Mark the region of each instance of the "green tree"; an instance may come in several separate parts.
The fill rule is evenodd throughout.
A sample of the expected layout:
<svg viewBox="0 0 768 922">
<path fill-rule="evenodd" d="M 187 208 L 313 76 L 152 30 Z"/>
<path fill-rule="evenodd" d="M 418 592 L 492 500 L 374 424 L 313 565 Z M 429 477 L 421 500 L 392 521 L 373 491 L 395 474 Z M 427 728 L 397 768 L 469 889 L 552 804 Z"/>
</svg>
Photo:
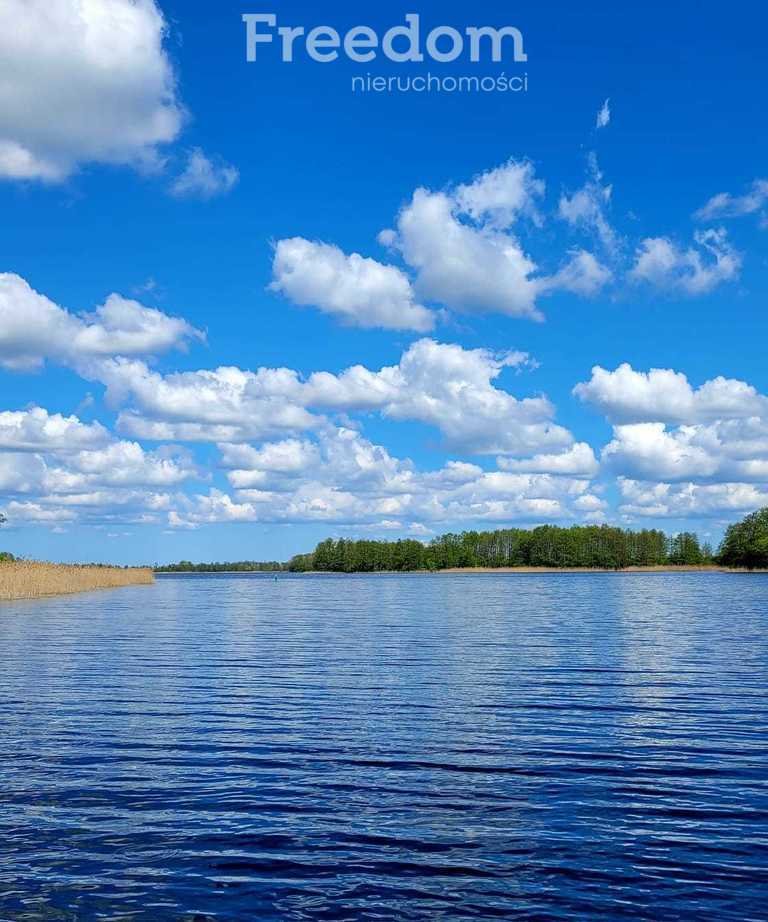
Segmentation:
<svg viewBox="0 0 768 922">
<path fill-rule="evenodd" d="M 728 527 L 720 547 L 718 558 L 719 562 L 727 566 L 755 569 L 768 568 L 768 506 L 747 516 L 740 522 Z"/>
<path fill-rule="evenodd" d="M 704 555 L 699 544 L 698 538 L 695 534 L 688 532 L 683 532 L 670 539 L 669 554 L 669 563 L 676 565 L 701 565 L 704 561 Z"/>
</svg>

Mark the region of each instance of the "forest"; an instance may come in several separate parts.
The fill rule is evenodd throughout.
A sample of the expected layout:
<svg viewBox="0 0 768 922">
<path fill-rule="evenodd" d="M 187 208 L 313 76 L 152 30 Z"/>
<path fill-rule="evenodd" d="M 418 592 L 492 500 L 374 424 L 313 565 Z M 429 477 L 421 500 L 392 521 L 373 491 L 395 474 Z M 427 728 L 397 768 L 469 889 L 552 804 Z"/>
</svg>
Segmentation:
<svg viewBox="0 0 768 922">
<path fill-rule="evenodd" d="M 703 565 L 714 562 L 711 547 L 701 545 L 696 534 L 685 532 L 669 537 L 659 529 L 634 531 L 604 525 L 567 527 L 543 526 L 531 529 L 510 529 L 449 533 L 435 538 L 427 544 L 411 539 L 392 541 L 329 539 L 320 542 L 312 553 L 297 555 L 287 564 L 290 571 L 367 572 L 421 570 L 437 570 L 459 567 L 527 567 L 620 569 L 630 566 L 681 565 Z"/>
</svg>

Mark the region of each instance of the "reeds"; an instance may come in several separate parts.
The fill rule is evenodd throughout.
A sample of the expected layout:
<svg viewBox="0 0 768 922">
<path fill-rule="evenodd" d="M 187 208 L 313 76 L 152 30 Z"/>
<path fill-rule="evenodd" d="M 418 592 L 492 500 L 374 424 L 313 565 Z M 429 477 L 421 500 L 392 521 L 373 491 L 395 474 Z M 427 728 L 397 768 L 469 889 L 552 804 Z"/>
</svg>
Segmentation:
<svg viewBox="0 0 768 922">
<path fill-rule="evenodd" d="M 155 580 L 151 568 L 124 568 L 101 566 L 64 565 L 23 561 L 0 562 L 0 601 L 29 599 L 101 589 L 150 584 Z"/>
</svg>

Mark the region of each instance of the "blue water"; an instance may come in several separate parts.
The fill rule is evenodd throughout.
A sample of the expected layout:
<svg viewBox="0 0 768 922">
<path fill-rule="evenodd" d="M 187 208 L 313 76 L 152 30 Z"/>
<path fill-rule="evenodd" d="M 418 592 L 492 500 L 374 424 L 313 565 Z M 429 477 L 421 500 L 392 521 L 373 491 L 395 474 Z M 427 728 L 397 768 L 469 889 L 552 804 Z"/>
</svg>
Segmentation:
<svg viewBox="0 0 768 922">
<path fill-rule="evenodd" d="M 326 576 L 165 576 L 154 586 L 0 606 L 0 920 L 451 920 L 467 918 L 768 920 L 768 577 L 760 575 L 637 574 Z"/>
</svg>

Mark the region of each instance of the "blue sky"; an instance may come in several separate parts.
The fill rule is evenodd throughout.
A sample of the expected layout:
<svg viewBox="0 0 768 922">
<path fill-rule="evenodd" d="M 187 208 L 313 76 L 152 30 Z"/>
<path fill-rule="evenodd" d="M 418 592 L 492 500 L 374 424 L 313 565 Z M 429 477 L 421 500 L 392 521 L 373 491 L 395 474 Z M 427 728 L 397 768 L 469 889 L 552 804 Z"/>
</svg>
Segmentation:
<svg viewBox="0 0 768 922">
<path fill-rule="evenodd" d="M 1 543 L 18 554 L 68 560 L 148 561 L 287 557 L 329 534 L 421 537 L 451 529 L 584 521 L 692 530 L 716 540 L 725 524 L 768 502 L 768 388 L 764 359 L 768 193 L 765 118 L 764 14 L 755 4 L 649 3 L 633 8 L 607 4 L 426 4 L 365 11 L 343 4 L 280 4 L 277 25 L 349 29 L 364 22 L 380 35 L 418 11 L 422 28 L 515 25 L 523 35 L 528 61 L 424 63 L 313 61 L 298 47 L 295 62 L 282 62 L 277 43 L 259 46 L 257 62 L 246 63 L 243 12 L 271 12 L 240 3 L 98 0 L 85 15 L 76 1 L 10 0 L 0 13 L 0 229 L 0 506 L 8 517 Z M 352 92 L 354 75 L 416 77 L 428 71 L 441 78 L 527 74 L 528 92 Z"/>
</svg>

